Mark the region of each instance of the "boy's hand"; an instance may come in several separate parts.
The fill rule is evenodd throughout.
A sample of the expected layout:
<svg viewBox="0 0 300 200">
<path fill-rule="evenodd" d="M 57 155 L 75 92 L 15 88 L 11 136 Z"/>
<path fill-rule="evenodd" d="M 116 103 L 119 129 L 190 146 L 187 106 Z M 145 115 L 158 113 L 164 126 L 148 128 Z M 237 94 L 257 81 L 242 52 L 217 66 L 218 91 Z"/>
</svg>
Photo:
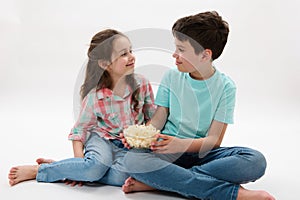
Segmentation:
<svg viewBox="0 0 300 200">
<path fill-rule="evenodd" d="M 125 148 L 131 149 L 129 148 L 131 148 L 129 144 L 127 143 L 126 138 L 125 138 L 123 133 L 119 133 L 121 134 L 119 135 L 120 139 L 122 142 Z"/>
<path fill-rule="evenodd" d="M 185 152 L 187 148 L 188 142 L 187 140 L 178 138 L 176 137 L 163 134 L 157 134 L 156 136 L 158 140 L 154 142 L 152 142 L 151 146 L 151 150 L 156 153 L 174 153 Z"/>
</svg>

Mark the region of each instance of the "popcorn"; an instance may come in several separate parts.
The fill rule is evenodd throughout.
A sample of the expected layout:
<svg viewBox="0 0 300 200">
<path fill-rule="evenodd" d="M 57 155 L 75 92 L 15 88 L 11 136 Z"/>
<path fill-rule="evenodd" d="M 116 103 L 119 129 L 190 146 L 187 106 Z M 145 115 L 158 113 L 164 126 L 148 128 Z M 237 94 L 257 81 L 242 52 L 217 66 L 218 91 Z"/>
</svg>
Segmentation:
<svg viewBox="0 0 300 200">
<path fill-rule="evenodd" d="M 125 137 L 127 142 L 131 147 L 138 148 L 150 148 L 151 144 L 151 142 L 155 141 L 156 139 L 154 136 L 159 133 L 161 132 L 151 125 L 146 126 L 144 125 L 132 125 L 125 129 L 124 130 L 124 137 Z"/>
</svg>

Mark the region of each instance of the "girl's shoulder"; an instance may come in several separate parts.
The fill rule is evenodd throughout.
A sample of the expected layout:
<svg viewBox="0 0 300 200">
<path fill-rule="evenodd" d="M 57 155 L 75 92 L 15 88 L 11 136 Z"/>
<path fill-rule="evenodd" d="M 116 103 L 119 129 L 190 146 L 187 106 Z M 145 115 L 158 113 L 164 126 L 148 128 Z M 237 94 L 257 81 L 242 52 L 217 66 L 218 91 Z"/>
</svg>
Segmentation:
<svg viewBox="0 0 300 200">
<path fill-rule="evenodd" d="M 138 85 L 145 85 L 149 84 L 149 81 L 144 75 L 135 73 L 134 76 L 135 79 Z"/>
</svg>

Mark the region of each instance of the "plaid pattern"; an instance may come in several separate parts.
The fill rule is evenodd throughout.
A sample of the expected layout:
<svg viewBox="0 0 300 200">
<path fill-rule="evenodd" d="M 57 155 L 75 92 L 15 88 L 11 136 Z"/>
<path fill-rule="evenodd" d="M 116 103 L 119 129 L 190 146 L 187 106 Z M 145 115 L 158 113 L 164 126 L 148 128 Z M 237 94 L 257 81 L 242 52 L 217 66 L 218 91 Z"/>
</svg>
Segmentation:
<svg viewBox="0 0 300 200">
<path fill-rule="evenodd" d="M 132 93 L 131 88 L 127 85 L 123 98 L 113 94 L 112 90 L 106 88 L 96 91 L 94 88 L 83 100 L 80 114 L 78 119 L 68 136 L 69 140 L 81 140 L 84 144 L 90 133 L 96 133 L 105 138 L 110 139 L 116 139 L 123 130 L 125 128 L 130 125 L 137 124 L 142 124 L 149 120 L 154 113 L 156 107 L 154 104 L 154 97 L 151 85 L 148 80 L 141 75 L 134 75 L 140 90 L 138 97 L 139 103 L 137 107 L 137 111 L 134 110 L 131 101 Z"/>
</svg>

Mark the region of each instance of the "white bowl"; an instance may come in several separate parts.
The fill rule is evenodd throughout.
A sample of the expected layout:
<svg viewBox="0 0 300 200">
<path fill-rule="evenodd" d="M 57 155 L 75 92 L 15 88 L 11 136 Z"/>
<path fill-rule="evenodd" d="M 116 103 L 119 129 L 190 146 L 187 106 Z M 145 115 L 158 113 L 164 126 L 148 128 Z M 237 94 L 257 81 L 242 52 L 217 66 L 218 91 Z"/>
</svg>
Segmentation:
<svg viewBox="0 0 300 200">
<path fill-rule="evenodd" d="M 150 125 L 147 126 L 143 125 L 132 125 L 123 130 L 124 136 L 128 144 L 133 148 L 150 148 L 152 142 L 156 140 L 155 135 L 159 133 L 160 131 L 150 124 Z"/>
</svg>

